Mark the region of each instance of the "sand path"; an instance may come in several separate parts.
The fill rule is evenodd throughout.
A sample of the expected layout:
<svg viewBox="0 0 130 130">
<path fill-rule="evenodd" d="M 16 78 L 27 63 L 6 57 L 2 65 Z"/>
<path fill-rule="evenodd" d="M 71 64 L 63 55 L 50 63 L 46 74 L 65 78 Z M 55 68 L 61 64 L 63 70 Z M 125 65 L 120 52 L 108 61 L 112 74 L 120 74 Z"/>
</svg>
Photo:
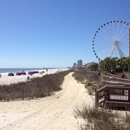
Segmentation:
<svg viewBox="0 0 130 130">
<path fill-rule="evenodd" d="M 77 124 L 78 120 L 74 117 L 74 109 L 78 106 L 82 106 L 83 102 L 84 103 L 88 105 L 93 106 L 93 101 L 91 97 L 87 94 L 87 90 L 85 89 L 83 84 L 79 83 L 72 77 L 72 73 L 69 73 L 65 78 L 65 79 L 62 86 L 62 90 L 58 92 L 57 92 L 52 96 L 44 98 L 36 99 L 37 100 L 23 101 L 3 102 L 0 103 L 0 130 L 55 130 L 77 130 L 79 129 Z"/>
</svg>

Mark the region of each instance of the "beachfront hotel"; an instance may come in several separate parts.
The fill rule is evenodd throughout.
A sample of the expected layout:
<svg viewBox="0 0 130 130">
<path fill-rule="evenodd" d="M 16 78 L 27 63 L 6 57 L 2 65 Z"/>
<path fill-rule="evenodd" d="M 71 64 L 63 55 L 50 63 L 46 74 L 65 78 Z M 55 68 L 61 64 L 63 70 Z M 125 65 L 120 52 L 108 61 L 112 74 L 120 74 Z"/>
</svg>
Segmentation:
<svg viewBox="0 0 130 130">
<path fill-rule="evenodd" d="M 78 60 L 77 63 L 77 67 L 82 67 L 83 63 L 82 64 L 82 60 Z"/>
<path fill-rule="evenodd" d="M 76 68 L 77 66 L 77 64 L 75 63 L 73 63 L 73 67 Z"/>
</svg>

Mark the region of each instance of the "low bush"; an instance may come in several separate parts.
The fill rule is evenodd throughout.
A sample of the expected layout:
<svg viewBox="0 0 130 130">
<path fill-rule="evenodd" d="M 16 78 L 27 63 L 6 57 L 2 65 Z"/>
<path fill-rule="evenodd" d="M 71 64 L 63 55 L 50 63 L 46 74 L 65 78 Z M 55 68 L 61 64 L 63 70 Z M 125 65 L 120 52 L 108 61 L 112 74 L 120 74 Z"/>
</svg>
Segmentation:
<svg viewBox="0 0 130 130">
<path fill-rule="evenodd" d="M 88 94 L 91 95 L 93 93 L 94 89 L 92 83 L 88 82 L 86 82 L 85 87 L 88 91 Z"/>
<path fill-rule="evenodd" d="M 76 80 L 80 82 L 82 82 L 86 80 L 86 78 L 85 74 L 79 71 L 75 71 L 73 74 L 73 78 L 74 76 Z"/>
<path fill-rule="evenodd" d="M 99 77 L 97 73 L 93 72 L 89 72 L 79 71 L 75 71 L 73 75 L 78 82 L 81 82 L 85 81 L 85 88 L 88 89 L 88 93 L 91 95 L 95 90 L 95 86 L 97 88 L 99 88 L 103 86 L 101 79 L 100 75 Z"/>
<path fill-rule="evenodd" d="M 130 128 L 130 123 L 127 115 L 127 119 L 126 121 L 126 117 L 122 116 L 119 112 L 108 112 L 108 111 L 104 109 L 100 109 L 92 108 L 85 106 L 84 105 L 82 111 L 80 107 L 80 110 L 76 108 L 75 112 L 75 116 L 76 118 L 80 117 L 78 118 L 83 118 L 85 122 L 85 125 L 81 125 L 80 128 L 82 130 L 129 130 Z"/>
<path fill-rule="evenodd" d="M 99 77 L 97 73 L 92 72 L 88 72 L 87 74 L 86 72 L 86 77 L 89 81 L 93 82 L 91 81 L 98 81 L 99 79 Z"/>
</svg>

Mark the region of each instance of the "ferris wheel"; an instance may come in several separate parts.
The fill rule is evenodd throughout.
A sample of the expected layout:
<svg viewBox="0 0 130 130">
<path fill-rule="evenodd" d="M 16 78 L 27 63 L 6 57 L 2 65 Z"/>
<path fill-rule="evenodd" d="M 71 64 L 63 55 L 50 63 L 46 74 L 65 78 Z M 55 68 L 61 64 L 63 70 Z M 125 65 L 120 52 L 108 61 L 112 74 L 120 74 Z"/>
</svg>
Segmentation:
<svg viewBox="0 0 130 130">
<path fill-rule="evenodd" d="M 111 57 L 109 58 L 116 57 L 121 58 L 123 57 L 130 56 L 130 48 L 129 50 L 130 42 L 130 30 L 129 23 L 124 21 L 118 20 L 115 20 L 107 22 L 100 26 L 94 35 L 92 44 L 92 48 L 94 53 L 96 57 L 99 61 L 102 60 L 107 57 Z"/>
</svg>

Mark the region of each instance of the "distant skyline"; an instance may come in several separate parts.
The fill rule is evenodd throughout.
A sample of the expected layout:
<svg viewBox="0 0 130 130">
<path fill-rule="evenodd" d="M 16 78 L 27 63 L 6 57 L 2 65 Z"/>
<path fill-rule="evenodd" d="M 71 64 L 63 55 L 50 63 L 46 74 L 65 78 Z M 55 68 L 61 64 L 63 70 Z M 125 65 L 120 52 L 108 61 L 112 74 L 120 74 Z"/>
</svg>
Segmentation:
<svg viewBox="0 0 130 130">
<path fill-rule="evenodd" d="M 0 68 L 32 68 L 55 67 L 66 67 L 71 66 L 80 59 L 83 61 L 83 64 L 90 62 L 98 62 L 93 52 L 92 47 L 92 41 L 95 33 L 98 28 L 104 23 L 111 20 L 123 20 L 130 23 L 130 19 L 129 15 L 130 9 L 130 0 L 68 0 L 0 0 L 0 60 L 1 58 Z"/>
</svg>

